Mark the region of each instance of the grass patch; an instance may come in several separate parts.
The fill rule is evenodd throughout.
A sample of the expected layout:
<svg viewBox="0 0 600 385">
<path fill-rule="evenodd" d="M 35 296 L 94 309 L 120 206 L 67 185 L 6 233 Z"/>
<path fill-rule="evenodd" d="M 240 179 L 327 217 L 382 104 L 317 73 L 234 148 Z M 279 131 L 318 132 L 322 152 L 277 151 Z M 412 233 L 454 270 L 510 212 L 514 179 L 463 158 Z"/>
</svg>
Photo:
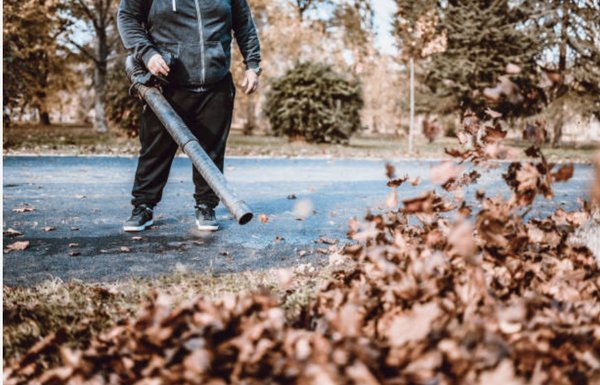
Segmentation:
<svg viewBox="0 0 600 385">
<path fill-rule="evenodd" d="M 176 273 L 155 279 L 136 278 L 112 283 L 87 283 L 79 281 L 63 282 L 59 280 L 50 280 L 31 287 L 3 287 L 3 349 L 5 364 L 20 357 L 37 342 L 49 335 L 60 331 L 66 333 L 66 346 L 80 348 L 85 347 L 93 336 L 117 324 L 122 320 L 132 316 L 157 292 L 165 294 L 172 298 L 173 305 L 196 298 L 199 294 L 213 299 L 226 294 L 253 291 L 266 291 L 282 298 L 283 307 L 290 318 L 298 316 L 299 312 L 311 299 L 319 283 L 330 276 L 332 268 L 327 267 L 310 273 L 281 270 L 216 275 L 208 274 Z M 292 279 L 282 285 L 282 275 Z"/>
<path fill-rule="evenodd" d="M 443 148 L 455 147 L 456 141 L 452 138 L 441 137 L 430 143 L 419 134 L 415 139 L 415 154 L 408 154 L 406 137 L 355 135 L 347 146 L 340 145 L 314 144 L 303 142 L 290 142 L 285 138 L 265 135 L 245 136 L 239 131 L 232 131 L 228 140 L 227 155 L 236 156 L 318 157 L 395 159 L 408 157 L 417 158 L 447 158 Z M 4 154 L 27 153 L 81 155 L 98 154 L 137 155 L 139 151 L 139 139 L 127 137 L 122 131 L 114 130 L 104 134 L 95 132 L 90 126 L 80 125 L 62 125 L 44 126 L 23 124 L 14 126 L 4 132 Z M 590 144 L 565 143 L 561 148 L 542 147 L 549 160 L 590 161 L 597 146 Z M 507 140 L 505 144 L 524 149 L 530 145 L 520 141 Z"/>
</svg>

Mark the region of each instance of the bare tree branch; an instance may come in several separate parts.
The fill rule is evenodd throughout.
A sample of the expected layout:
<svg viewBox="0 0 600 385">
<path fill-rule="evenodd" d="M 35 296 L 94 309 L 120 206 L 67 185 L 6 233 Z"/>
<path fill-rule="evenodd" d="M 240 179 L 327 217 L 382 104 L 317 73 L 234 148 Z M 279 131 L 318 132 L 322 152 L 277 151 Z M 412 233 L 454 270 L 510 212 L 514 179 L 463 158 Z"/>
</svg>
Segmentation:
<svg viewBox="0 0 600 385">
<path fill-rule="evenodd" d="M 120 41 L 120 37 L 118 35 L 116 36 L 108 42 L 107 47 L 108 45 L 108 48 L 112 50 L 112 49 L 117 42 Z"/>
<path fill-rule="evenodd" d="M 84 0 L 77 0 L 81 7 L 81 8 L 88 17 L 94 26 L 95 29 L 98 30 L 100 29 L 100 26 L 97 21 L 95 17 L 94 13 L 88 6 Z"/>
<path fill-rule="evenodd" d="M 99 61 L 94 54 L 90 53 L 85 47 L 79 44 L 70 38 L 69 37 L 68 41 L 79 49 L 81 53 L 82 53 L 87 57 L 93 61 L 94 61 L 95 65 L 99 63 Z"/>
</svg>

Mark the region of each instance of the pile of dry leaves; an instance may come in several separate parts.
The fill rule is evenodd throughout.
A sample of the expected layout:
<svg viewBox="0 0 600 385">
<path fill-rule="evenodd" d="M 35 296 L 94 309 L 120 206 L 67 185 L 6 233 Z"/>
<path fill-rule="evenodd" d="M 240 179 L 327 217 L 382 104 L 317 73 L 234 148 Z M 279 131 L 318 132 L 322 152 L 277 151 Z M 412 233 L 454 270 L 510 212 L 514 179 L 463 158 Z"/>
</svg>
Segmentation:
<svg viewBox="0 0 600 385">
<path fill-rule="evenodd" d="M 368 216 L 364 222 L 352 221 L 350 235 L 357 243 L 344 249 L 352 268 L 341 269 L 321 288 L 307 307 L 295 319 L 288 319 L 277 298 L 270 294 L 256 293 L 211 300 L 200 298 L 172 309 L 169 299 L 157 294 L 136 318 L 126 321 L 92 341 L 87 349 L 75 351 L 61 345 L 61 333 L 47 337 L 4 371 L 5 384 L 176 384 L 387 384 L 600 384 L 600 269 L 588 248 L 571 245 L 570 236 L 589 219 L 589 211 L 569 212 L 559 210 L 547 218 L 524 220 L 521 207 L 530 205 L 537 195 L 552 197 L 552 183 L 567 180 L 572 174 L 572 166 L 564 166 L 555 171 L 536 148 L 528 150 L 532 162 L 511 164 L 504 176 L 513 194 L 511 199 L 488 197 L 481 191 L 470 205 L 453 192 L 478 179 L 478 172 L 458 170 L 437 182 L 451 193 L 440 195 L 434 192 L 406 201 L 389 212 Z M 480 123 L 474 116 L 467 116 L 463 137 L 471 141 L 471 150 L 448 152 L 479 163 L 506 153 L 497 139 L 503 137 L 501 129 Z M 393 179 L 393 169 L 389 166 L 390 186 L 397 189 L 408 178 Z M 39 358 L 59 353 L 59 362 Z"/>
</svg>

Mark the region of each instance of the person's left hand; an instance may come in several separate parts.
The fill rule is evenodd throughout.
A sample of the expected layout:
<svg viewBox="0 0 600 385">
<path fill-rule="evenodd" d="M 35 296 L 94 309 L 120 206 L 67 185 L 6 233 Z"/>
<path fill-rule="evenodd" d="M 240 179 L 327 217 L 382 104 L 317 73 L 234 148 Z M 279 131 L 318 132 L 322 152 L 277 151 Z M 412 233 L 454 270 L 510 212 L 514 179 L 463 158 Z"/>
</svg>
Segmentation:
<svg viewBox="0 0 600 385">
<path fill-rule="evenodd" d="M 259 75 L 255 72 L 257 71 L 250 70 L 246 70 L 245 74 L 245 78 L 242 84 L 245 94 L 249 95 L 253 93 L 258 89 L 259 85 Z"/>
</svg>

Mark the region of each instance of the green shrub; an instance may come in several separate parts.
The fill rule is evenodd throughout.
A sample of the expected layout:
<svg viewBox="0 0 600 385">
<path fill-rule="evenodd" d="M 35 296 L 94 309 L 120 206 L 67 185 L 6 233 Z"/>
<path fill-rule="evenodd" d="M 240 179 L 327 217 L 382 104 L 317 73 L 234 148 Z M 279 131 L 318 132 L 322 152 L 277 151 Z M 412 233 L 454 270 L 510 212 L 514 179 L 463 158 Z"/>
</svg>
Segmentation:
<svg viewBox="0 0 600 385">
<path fill-rule="evenodd" d="M 308 142 L 327 143 L 347 143 L 354 132 L 361 128 L 360 113 L 363 103 L 360 84 L 358 80 L 352 80 L 334 72 L 331 67 L 323 65 L 310 63 L 303 63 L 296 66 L 272 84 L 272 89 L 268 94 L 265 106 L 265 114 L 269 120 L 273 134 L 280 136 L 287 136 L 292 140 L 303 138 Z"/>
</svg>

